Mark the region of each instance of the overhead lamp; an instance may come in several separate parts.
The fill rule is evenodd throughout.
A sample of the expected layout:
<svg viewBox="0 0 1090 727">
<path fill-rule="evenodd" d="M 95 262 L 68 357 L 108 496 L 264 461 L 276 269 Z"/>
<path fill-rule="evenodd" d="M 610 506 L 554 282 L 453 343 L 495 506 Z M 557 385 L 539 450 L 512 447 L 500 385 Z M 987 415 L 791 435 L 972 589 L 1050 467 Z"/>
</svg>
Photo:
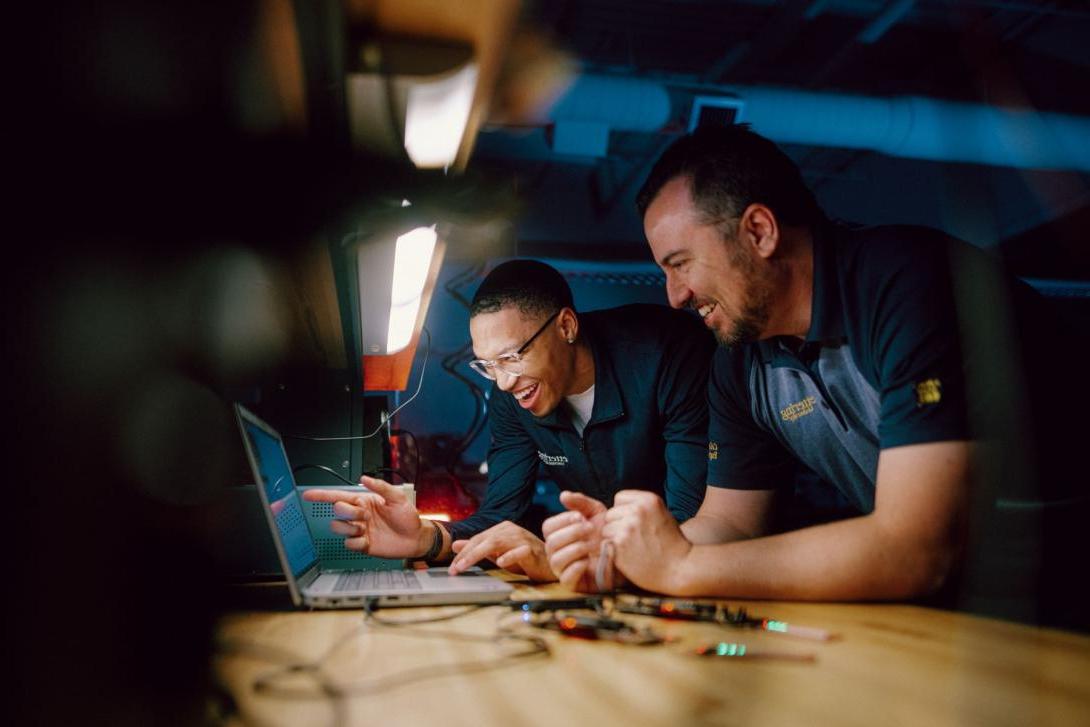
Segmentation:
<svg viewBox="0 0 1090 727">
<path fill-rule="evenodd" d="M 346 77 L 346 99 L 352 143 L 358 149 L 386 155 L 406 155 L 417 168 L 447 168 L 456 161 L 468 125 L 479 76 L 471 46 L 443 41 L 397 38 L 371 38 L 360 44 Z"/>
<path fill-rule="evenodd" d="M 445 248 L 434 225 L 410 224 L 354 236 L 351 251 L 355 255 L 356 292 L 361 355 L 386 355 L 396 353 L 408 347 L 422 323 Z"/>
</svg>

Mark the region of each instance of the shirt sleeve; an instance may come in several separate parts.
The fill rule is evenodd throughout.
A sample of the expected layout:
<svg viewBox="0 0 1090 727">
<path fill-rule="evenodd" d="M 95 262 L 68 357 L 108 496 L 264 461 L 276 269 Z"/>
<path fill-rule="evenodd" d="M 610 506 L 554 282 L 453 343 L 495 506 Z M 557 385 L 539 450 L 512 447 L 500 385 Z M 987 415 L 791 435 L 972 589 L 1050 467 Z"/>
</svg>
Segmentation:
<svg viewBox="0 0 1090 727">
<path fill-rule="evenodd" d="M 757 425 L 750 411 L 750 398 L 746 391 L 746 371 L 745 354 L 741 349 L 721 349 L 716 352 L 708 388 L 709 418 L 709 432 L 707 450 L 709 487 L 749 490 L 787 489 L 792 487 L 796 464 L 794 460 L 774 436 Z"/>
<path fill-rule="evenodd" d="M 489 479 L 484 500 L 477 512 L 465 519 L 452 524 L 450 528 L 453 539 L 468 538 L 505 520 L 517 521 L 526 513 L 532 500 L 539 461 L 535 444 L 520 422 L 511 396 L 493 387 L 489 417 L 491 443 L 487 458 Z"/>
<path fill-rule="evenodd" d="M 964 370 L 955 296 L 953 290 L 947 242 L 943 239 L 924 241 L 911 247 L 912 255 L 889 256 L 883 263 L 883 274 L 867 293 L 874 319 L 870 329 L 874 338 L 870 349 L 873 353 L 880 397 L 879 446 L 883 449 L 910 444 L 969 439 Z"/>
<path fill-rule="evenodd" d="M 678 328 L 680 335 L 668 345 L 675 353 L 666 356 L 659 379 L 657 396 L 663 419 L 663 431 L 666 470 L 664 486 L 665 501 L 672 514 L 680 523 L 694 516 L 703 501 L 706 487 L 707 460 L 705 456 L 708 424 L 707 385 L 711 361 L 715 346 L 714 339 L 688 316 L 684 316 Z"/>
</svg>

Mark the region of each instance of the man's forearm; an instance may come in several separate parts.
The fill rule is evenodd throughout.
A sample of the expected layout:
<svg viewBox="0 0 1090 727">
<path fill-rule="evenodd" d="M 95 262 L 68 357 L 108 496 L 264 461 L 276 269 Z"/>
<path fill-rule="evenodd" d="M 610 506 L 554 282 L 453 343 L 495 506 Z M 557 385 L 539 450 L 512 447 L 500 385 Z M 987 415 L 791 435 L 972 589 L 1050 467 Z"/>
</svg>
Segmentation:
<svg viewBox="0 0 1090 727">
<path fill-rule="evenodd" d="M 697 515 L 681 524 L 680 528 L 686 539 L 695 545 L 730 543 L 752 537 L 727 523 L 712 517 Z"/>
<path fill-rule="evenodd" d="M 695 545 L 674 571 L 668 591 L 673 595 L 815 600 L 852 600 L 908 598 L 927 594 L 940 586 L 955 564 L 956 548 L 949 542 L 912 542 L 883 530 L 872 515 L 772 536 L 714 545 Z"/>
</svg>

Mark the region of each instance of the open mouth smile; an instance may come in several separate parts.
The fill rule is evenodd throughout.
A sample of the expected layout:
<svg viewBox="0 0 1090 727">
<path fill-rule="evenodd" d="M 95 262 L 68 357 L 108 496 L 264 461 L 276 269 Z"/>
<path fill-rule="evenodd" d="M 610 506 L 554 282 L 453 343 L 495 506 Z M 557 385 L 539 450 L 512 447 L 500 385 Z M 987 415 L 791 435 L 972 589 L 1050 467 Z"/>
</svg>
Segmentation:
<svg viewBox="0 0 1090 727">
<path fill-rule="evenodd" d="M 537 391 L 539 384 L 535 383 L 530 386 L 513 393 L 514 397 L 520 402 L 529 398 Z"/>
</svg>

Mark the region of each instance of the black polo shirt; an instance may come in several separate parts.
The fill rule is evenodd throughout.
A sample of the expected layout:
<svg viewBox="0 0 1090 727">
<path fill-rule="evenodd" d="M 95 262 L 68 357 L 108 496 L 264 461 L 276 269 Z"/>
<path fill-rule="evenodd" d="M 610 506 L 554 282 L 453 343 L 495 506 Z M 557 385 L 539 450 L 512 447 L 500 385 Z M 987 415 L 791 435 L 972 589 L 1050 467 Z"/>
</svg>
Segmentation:
<svg viewBox="0 0 1090 727">
<path fill-rule="evenodd" d="M 716 352 L 709 389 L 709 485 L 739 489 L 777 489 L 790 487 L 799 461 L 837 488 L 860 513 L 873 511 L 878 454 L 882 449 L 912 444 L 970 438 L 964 368 L 949 260 L 953 251 L 973 264 L 990 265 L 975 248 L 932 229 L 902 226 L 851 229 L 841 225 L 828 225 L 815 234 L 811 325 L 805 339 L 779 337 Z"/>
<path fill-rule="evenodd" d="M 518 406 L 511 394 L 493 387 L 490 402 L 491 447 L 488 455 L 489 479 L 484 502 L 477 513 L 451 526 L 455 538 L 466 538 L 504 520 L 518 521 L 530 506 L 539 465 L 564 489 L 581 492 L 611 505 L 616 492 L 622 489 L 646 489 L 662 495 L 674 516 L 683 521 L 694 515 L 703 499 L 706 479 L 707 407 L 706 392 L 714 339 L 693 315 L 661 306 L 640 304 L 579 314 L 581 336 L 585 336 L 593 352 L 595 371 L 593 410 L 581 436 L 573 426 L 566 402 L 541 419 Z"/>
</svg>

